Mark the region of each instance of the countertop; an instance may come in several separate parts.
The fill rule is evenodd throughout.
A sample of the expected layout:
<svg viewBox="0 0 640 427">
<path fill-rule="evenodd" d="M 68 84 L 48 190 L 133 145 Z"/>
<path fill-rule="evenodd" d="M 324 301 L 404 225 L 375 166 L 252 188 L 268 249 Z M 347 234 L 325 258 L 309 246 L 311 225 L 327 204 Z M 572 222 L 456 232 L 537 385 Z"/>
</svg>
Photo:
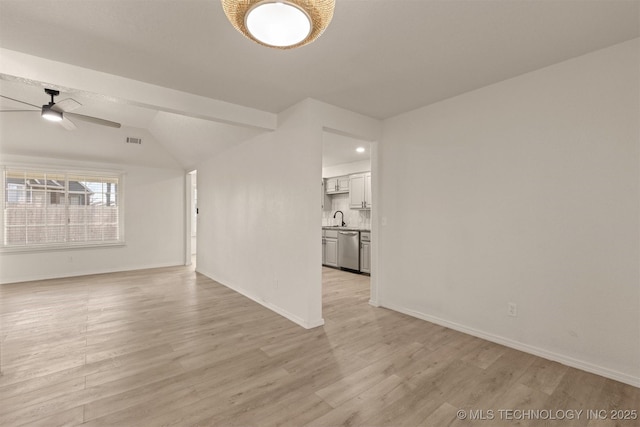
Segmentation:
<svg viewBox="0 0 640 427">
<path fill-rule="evenodd" d="M 322 229 L 327 230 L 334 230 L 355 231 L 368 232 L 372 231 L 368 228 L 356 227 L 351 227 L 347 226 L 343 227 L 339 226 L 322 226 Z"/>
</svg>

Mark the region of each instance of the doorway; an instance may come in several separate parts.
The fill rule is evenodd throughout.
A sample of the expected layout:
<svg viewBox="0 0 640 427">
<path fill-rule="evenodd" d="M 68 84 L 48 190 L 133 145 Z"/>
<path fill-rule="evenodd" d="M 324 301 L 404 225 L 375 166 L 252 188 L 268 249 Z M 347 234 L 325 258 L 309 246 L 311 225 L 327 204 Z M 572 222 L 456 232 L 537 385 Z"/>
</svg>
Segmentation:
<svg viewBox="0 0 640 427">
<path fill-rule="evenodd" d="M 198 215 L 197 192 L 197 170 L 194 170 L 187 173 L 185 182 L 186 204 L 186 221 L 185 234 L 186 238 L 185 245 L 185 265 L 192 266 L 195 268 L 197 256 L 197 219 Z"/>
<path fill-rule="evenodd" d="M 347 288 L 359 289 L 360 294 L 366 291 L 369 302 L 374 300 L 372 296 L 374 289 L 371 285 L 373 271 L 372 264 L 374 260 L 371 249 L 373 224 L 372 219 L 372 202 L 373 186 L 376 181 L 372 177 L 372 150 L 376 144 L 361 139 L 326 129 L 323 132 L 322 182 L 321 204 L 322 208 L 322 256 L 323 316 L 327 315 L 334 303 L 336 283 L 340 282 Z M 354 243 L 341 248 L 340 243 L 341 234 L 349 234 Z M 352 253 L 344 253 L 348 248 Z M 346 261 L 341 266 L 341 260 Z"/>
</svg>

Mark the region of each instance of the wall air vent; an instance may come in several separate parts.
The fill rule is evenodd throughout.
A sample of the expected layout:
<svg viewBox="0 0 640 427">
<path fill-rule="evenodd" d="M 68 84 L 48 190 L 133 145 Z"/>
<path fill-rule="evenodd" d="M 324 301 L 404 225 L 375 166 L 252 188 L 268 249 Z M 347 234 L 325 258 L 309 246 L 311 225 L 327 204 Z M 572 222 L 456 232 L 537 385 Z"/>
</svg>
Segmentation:
<svg viewBox="0 0 640 427">
<path fill-rule="evenodd" d="M 126 139 L 126 143 L 135 144 L 141 145 L 142 144 L 142 140 L 141 138 L 131 137 L 127 137 Z"/>
</svg>

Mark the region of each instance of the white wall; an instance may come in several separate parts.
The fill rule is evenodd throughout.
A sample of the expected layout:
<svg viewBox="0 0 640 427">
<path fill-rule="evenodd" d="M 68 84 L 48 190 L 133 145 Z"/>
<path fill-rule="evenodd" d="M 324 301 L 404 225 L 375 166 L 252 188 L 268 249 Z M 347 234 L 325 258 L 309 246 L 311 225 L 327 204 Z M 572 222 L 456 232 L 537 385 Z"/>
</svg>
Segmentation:
<svg viewBox="0 0 640 427">
<path fill-rule="evenodd" d="M 4 283 L 154 267 L 185 264 L 185 186 L 184 170 L 146 130 L 126 127 L 115 129 L 78 122 L 78 129 L 71 132 L 40 119 L 37 115 L 15 113 L 0 116 L 0 163 L 35 165 L 66 168 L 116 170 L 125 172 L 125 246 L 118 247 L 45 251 L 0 253 L 0 283 Z M 143 137 L 143 145 L 125 144 L 126 136 Z"/>
<path fill-rule="evenodd" d="M 320 129 L 316 133 L 310 124 L 308 110 L 303 102 L 279 115 L 279 128 L 274 132 L 257 136 L 198 165 L 198 200 L 199 208 L 197 270 L 210 277 L 263 304 L 305 327 L 314 327 L 322 324 L 321 308 L 311 295 L 311 290 L 319 285 L 321 276 L 320 217 L 318 194 L 308 189 L 317 188 L 321 170 L 322 143 Z"/>
<path fill-rule="evenodd" d="M 302 326 L 309 328 L 323 324 L 321 284 L 321 213 L 318 187 L 322 169 L 322 129 L 325 124 L 354 133 L 375 134 L 377 121 L 312 100 L 306 100 L 278 115 L 278 128 L 271 133 L 257 136 L 198 165 L 198 200 L 199 208 L 197 270 L 227 286 L 259 302 Z"/>
<path fill-rule="evenodd" d="M 69 161 L 28 156 L 1 155 L 0 162 L 86 169 L 121 170 L 125 172 L 124 190 L 125 226 L 125 246 L 25 252 L 0 252 L 0 283 L 7 283 L 41 279 L 130 270 L 184 264 L 184 172 L 179 169 L 165 169 L 140 166 L 102 163 Z"/>
<path fill-rule="evenodd" d="M 398 116 L 384 122 L 380 161 L 380 214 L 387 225 L 380 228 L 379 303 L 386 306 L 630 383 L 640 385 L 639 186 L 639 43 L 636 39 Z M 507 302 L 517 303 L 518 317 L 507 317 Z"/>
</svg>

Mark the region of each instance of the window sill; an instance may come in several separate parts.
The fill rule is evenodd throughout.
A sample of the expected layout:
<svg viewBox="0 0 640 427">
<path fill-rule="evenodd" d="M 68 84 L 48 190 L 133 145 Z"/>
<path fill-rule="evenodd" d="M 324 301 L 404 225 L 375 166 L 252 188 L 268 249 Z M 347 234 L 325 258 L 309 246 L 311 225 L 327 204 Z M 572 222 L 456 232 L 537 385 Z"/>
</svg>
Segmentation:
<svg viewBox="0 0 640 427">
<path fill-rule="evenodd" d="M 94 249 L 105 248 L 122 247 L 126 246 L 126 242 L 111 242 L 107 243 L 81 243 L 75 244 L 53 245 L 45 245 L 13 247 L 0 247 L 0 254 L 19 253 L 32 253 L 43 252 L 62 251 L 82 249 Z"/>
</svg>

